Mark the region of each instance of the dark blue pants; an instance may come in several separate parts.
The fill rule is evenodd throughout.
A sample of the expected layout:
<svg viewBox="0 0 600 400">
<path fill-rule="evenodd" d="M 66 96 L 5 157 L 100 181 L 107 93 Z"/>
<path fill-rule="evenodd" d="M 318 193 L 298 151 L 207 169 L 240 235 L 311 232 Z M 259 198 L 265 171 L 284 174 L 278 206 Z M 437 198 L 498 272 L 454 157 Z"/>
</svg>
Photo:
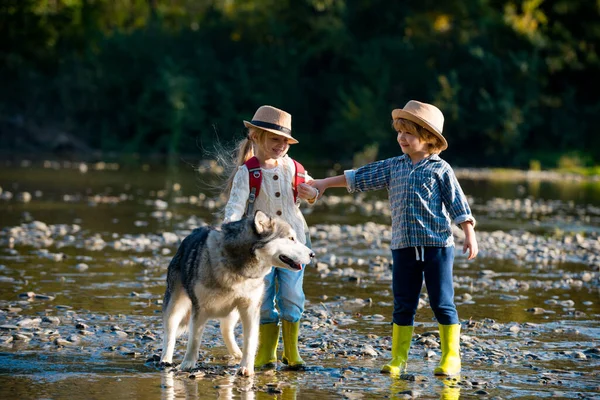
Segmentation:
<svg viewBox="0 0 600 400">
<path fill-rule="evenodd" d="M 414 319 L 417 309 L 419 297 L 424 279 L 429 297 L 429 301 L 438 323 L 445 325 L 459 324 L 458 316 L 454 302 L 453 273 L 454 247 L 417 247 L 418 256 L 414 246 L 409 248 L 392 250 L 393 264 L 393 285 L 394 301 L 393 322 L 398 325 L 408 326 L 414 324 Z"/>
</svg>

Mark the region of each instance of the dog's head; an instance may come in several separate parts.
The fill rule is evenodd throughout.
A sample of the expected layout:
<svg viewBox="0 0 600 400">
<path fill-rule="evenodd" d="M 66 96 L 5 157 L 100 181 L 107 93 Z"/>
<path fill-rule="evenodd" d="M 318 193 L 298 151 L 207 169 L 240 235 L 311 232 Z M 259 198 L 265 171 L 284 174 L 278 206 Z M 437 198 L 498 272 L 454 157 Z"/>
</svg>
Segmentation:
<svg viewBox="0 0 600 400">
<path fill-rule="evenodd" d="M 298 271 L 302 270 L 302 264 L 308 264 L 314 256 L 313 251 L 299 241 L 295 232 L 289 224 L 280 218 L 272 218 L 261 211 L 256 211 L 254 218 L 250 220 L 254 232 L 258 235 L 259 239 L 254 247 L 254 254 L 260 259 L 274 266 L 291 270 Z"/>
</svg>

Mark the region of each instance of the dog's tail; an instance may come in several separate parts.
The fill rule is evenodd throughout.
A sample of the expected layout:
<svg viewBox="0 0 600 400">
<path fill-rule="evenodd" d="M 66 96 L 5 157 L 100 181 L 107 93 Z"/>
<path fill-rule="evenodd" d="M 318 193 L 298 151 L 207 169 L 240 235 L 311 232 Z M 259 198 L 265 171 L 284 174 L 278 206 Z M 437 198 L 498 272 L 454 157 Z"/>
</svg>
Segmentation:
<svg viewBox="0 0 600 400">
<path fill-rule="evenodd" d="M 169 308 L 171 302 L 177 302 L 171 305 L 177 309 L 181 312 L 185 310 L 185 314 L 178 324 L 176 336 L 179 336 L 187 332 L 189 321 L 191 314 L 191 302 L 188 297 L 182 284 L 180 265 L 179 264 L 184 256 L 184 252 L 181 246 L 178 250 L 176 254 L 171 261 L 167 273 L 167 286 L 164 297 L 162 306 L 163 316 Z"/>
</svg>

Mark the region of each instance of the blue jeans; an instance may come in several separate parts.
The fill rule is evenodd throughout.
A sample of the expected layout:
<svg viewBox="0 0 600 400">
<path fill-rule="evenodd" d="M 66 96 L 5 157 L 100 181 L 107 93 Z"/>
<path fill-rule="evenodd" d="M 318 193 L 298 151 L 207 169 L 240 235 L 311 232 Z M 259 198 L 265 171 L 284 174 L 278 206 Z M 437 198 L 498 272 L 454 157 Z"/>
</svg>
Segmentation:
<svg viewBox="0 0 600 400">
<path fill-rule="evenodd" d="M 303 266 L 302 270 L 297 272 L 281 268 L 277 268 L 273 267 L 271 271 L 265 278 L 265 291 L 260 313 L 260 324 L 278 323 L 280 318 L 290 322 L 295 322 L 299 321 L 304 310 L 305 296 L 303 289 L 303 281 L 305 266 Z M 276 302 L 279 309 L 279 312 L 276 307 Z"/>
<path fill-rule="evenodd" d="M 456 307 L 454 303 L 453 274 L 454 246 L 450 247 L 414 247 L 392 250 L 393 264 L 393 285 L 394 301 L 393 322 L 398 325 L 413 326 L 419 298 L 424 278 L 429 297 L 430 305 L 439 324 L 450 325 L 459 323 Z"/>
</svg>

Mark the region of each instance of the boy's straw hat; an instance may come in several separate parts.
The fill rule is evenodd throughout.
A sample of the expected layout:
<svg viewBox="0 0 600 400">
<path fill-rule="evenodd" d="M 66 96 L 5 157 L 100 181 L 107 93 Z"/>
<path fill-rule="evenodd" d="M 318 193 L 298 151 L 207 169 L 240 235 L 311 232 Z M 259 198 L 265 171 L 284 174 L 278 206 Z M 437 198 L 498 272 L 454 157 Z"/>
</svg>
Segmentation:
<svg viewBox="0 0 600 400">
<path fill-rule="evenodd" d="M 244 124 L 247 128 L 254 127 L 268 131 L 287 138 L 290 144 L 300 143 L 292 137 L 291 130 L 291 115 L 284 111 L 271 106 L 266 105 L 258 108 L 251 121 L 250 122 L 243 120 Z"/>
<path fill-rule="evenodd" d="M 393 120 L 401 118 L 411 121 L 421 126 L 439 138 L 443 144 L 441 150 L 445 150 L 448 146 L 448 144 L 442 133 L 443 129 L 444 117 L 441 111 L 436 106 L 429 104 L 413 100 L 410 100 L 404 107 L 403 109 L 394 109 L 392 112 L 392 116 Z"/>
</svg>

